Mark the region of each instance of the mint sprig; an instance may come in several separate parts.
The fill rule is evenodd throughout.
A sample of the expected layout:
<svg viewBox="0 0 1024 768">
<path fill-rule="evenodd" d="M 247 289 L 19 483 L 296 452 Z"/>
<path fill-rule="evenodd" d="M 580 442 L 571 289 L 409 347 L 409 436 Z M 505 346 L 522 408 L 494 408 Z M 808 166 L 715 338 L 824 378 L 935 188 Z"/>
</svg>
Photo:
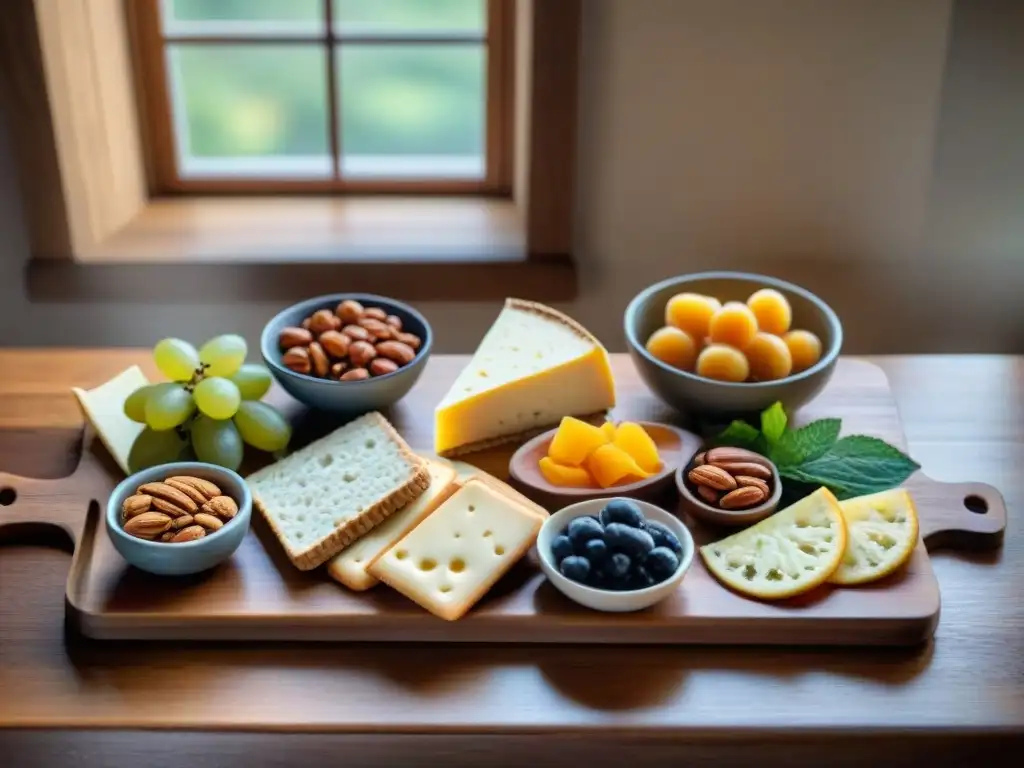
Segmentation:
<svg viewBox="0 0 1024 768">
<path fill-rule="evenodd" d="M 756 451 L 775 462 L 781 476 L 809 489 L 825 486 L 841 500 L 897 487 L 921 466 L 895 447 L 877 438 L 861 435 L 852 435 L 840 438 L 841 420 L 837 418 L 820 419 L 798 429 L 788 430 L 788 419 L 781 403 L 776 403 L 761 413 L 761 430 L 744 421 L 734 421 L 713 441 L 719 445 L 730 445 Z"/>
</svg>

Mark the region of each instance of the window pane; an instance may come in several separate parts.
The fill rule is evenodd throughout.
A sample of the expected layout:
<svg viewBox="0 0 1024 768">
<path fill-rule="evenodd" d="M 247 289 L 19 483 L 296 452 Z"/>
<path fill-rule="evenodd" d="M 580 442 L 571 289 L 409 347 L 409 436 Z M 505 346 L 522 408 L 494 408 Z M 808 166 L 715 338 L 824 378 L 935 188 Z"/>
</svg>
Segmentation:
<svg viewBox="0 0 1024 768">
<path fill-rule="evenodd" d="M 485 123 L 485 53 L 482 45 L 374 45 L 352 44 L 341 46 L 338 57 L 341 112 L 342 173 L 349 177 L 398 177 L 482 178 L 485 171 L 484 129 Z"/>
<path fill-rule="evenodd" d="M 180 44 L 169 47 L 169 68 L 180 171 L 183 176 L 329 176 L 332 172 L 326 99 L 326 51 L 318 46 L 293 44 L 194 45 Z"/>
<path fill-rule="evenodd" d="M 167 33 L 177 35 L 200 34 L 255 34 L 269 35 L 314 34 L 323 32 L 324 12 L 323 0 L 163 0 L 164 29 Z"/>
<path fill-rule="evenodd" d="M 336 27 L 340 33 L 363 34 L 381 33 L 386 34 L 451 32 L 484 34 L 486 29 L 486 0 L 334 0 Z"/>
</svg>

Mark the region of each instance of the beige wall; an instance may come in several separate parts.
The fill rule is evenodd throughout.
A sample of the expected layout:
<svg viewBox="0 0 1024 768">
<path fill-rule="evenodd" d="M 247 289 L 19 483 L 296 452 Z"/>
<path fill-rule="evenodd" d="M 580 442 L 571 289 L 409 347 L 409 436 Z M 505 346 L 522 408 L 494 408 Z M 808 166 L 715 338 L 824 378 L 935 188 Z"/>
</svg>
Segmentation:
<svg viewBox="0 0 1024 768">
<path fill-rule="evenodd" d="M 621 349 L 620 314 L 631 296 L 643 286 L 668 275 L 711 268 L 746 268 L 796 279 L 832 301 L 846 322 L 849 351 L 1024 351 L 1019 294 L 1024 285 L 1024 97 L 1024 3 L 1011 0 L 595 0 L 585 0 L 578 222 L 581 298 L 566 307 L 616 349 Z M 276 305 L 137 305 L 39 305 L 28 301 L 22 276 L 28 253 L 7 137 L 0 128 L 0 344 L 83 344 L 148 345 L 167 333 L 200 340 L 214 332 L 234 329 L 254 340 Z M 442 351 L 469 351 L 498 309 L 494 304 L 435 305 L 422 305 L 437 327 Z"/>
</svg>

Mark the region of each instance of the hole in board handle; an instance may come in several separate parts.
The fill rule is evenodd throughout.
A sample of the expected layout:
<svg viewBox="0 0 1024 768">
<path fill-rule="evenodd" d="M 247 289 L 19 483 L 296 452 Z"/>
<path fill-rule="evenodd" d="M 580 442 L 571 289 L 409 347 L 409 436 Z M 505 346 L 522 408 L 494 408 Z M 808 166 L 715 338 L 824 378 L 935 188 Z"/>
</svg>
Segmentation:
<svg viewBox="0 0 1024 768">
<path fill-rule="evenodd" d="M 986 514 L 988 511 L 988 503 L 983 497 L 973 494 L 964 498 L 963 503 L 966 509 L 975 514 Z"/>
<path fill-rule="evenodd" d="M 0 506 L 11 506 L 17 498 L 17 491 L 12 487 L 4 487 L 0 489 Z"/>
</svg>

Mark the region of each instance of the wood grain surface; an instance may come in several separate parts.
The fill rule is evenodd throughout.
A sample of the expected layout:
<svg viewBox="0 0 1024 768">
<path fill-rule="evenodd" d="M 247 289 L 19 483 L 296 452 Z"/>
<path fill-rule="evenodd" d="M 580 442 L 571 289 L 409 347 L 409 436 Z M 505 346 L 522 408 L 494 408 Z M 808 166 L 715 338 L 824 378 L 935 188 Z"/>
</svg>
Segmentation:
<svg viewBox="0 0 1024 768">
<path fill-rule="evenodd" d="M 754 601 L 722 587 L 697 557 L 678 591 L 649 610 L 625 614 L 598 613 L 575 604 L 548 584 L 532 554 L 514 567 L 467 616 L 457 622 L 439 621 L 393 590 L 382 587 L 362 594 L 343 589 L 320 570 L 300 573 L 291 564 L 261 516 L 255 516 L 251 530 L 228 563 L 195 577 L 173 580 L 152 576 L 127 565 L 115 550 L 104 529 L 101 508 L 122 474 L 112 469 L 106 450 L 88 435 L 74 476 L 54 482 L 0 475 L 0 484 L 18 493 L 17 503 L 0 512 L 0 524 L 51 522 L 77 543 L 67 588 L 69 613 L 81 633 L 96 639 L 157 640 L 440 642 L 855 645 L 914 645 L 930 637 L 939 618 L 940 592 L 922 543 L 905 568 L 883 581 L 857 588 L 823 586 L 804 596 L 776 603 Z M 903 444 L 896 406 L 882 370 L 866 362 L 843 360 L 823 393 L 797 417 L 798 422 L 829 414 L 842 414 L 845 433 L 884 436 Z M 956 546 L 961 530 L 978 542 L 990 534 L 998 541 L 1006 516 L 997 490 L 979 485 L 940 484 L 918 474 L 911 483 L 920 514 L 923 538 L 941 536 L 946 547 Z M 414 390 L 388 415 L 417 452 L 430 454 L 434 408 L 464 365 L 461 358 L 436 357 Z M 649 397 L 628 357 L 615 360 L 618 401 L 613 417 L 634 421 L 653 410 L 663 422 L 677 417 Z M 305 410 L 278 391 L 271 395 L 304 427 L 294 446 L 336 426 L 337 420 Z M 485 463 L 498 477 L 507 480 L 515 443 L 468 456 L 469 461 Z M 731 533 L 685 518 L 699 547 Z M 679 503 L 671 477 L 660 503 L 674 509 Z M 674 457 L 673 466 L 684 464 L 700 443 L 691 433 L 688 455 Z M 963 503 L 969 495 L 987 508 L 986 514 L 974 514 Z M 666 429 L 679 447 L 681 434 Z"/>
<path fill-rule="evenodd" d="M 1024 463 L 1024 360 L 1005 357 L 901 357 L 874 359 L 886 370 L 896 394 L 910 450 L 930 476 L 948 482 L 985 482 L 1003 491 L 1010 519 L 1002 548 L 970 554 L 936 551 L 930 557 L 942 591 L 942 615 L 935 636 L 923 649 L 742 648 L 730 647 L 649 648 L 563 647 L 183 643 L 149 644 L 93 642 L 65 631 L 63 597 L 69 557 L 46 539 L 24 530 L 0 550 L 0 727 L 60 731 L 89 727 L 131 731 L 97 739 L 68 733 L 53 738 L 6 731 L 0 741 L 21 748 L 28 759 L 74 754 L 93 748 L 132 759 L 172 745 L 212 744 L 204 766 L 226 755 L 257 757 L 267 745 L 239 736 L 230 746 L 193 735 L 152 739 L 138 729 L 177 731 L 293 731 L 296 757 L 320 742 L 313 732 L 345 733 L 352 765 L 387 756 L 438 754 L 517 743 L 492 764 L 517 764 L 551 755 L 589 754 L 605 743 L 637 745 L 627 758 L 638 765 L 685 754 L 820 764 L 829 754 L 850 764 L 908 764 L 931 754 L 933 766 L 987 753 L 995 743 L 1020 747 L 1024 735 L 1024 545 L 1016 532 L 1024 502 L 1019 470 Z M 136 361 L 153 372 L 141 350 L 50 350 L 0 351 L 0 464 L 6 472 L 40 478 L 61 478 L 76 468 L 81 419 L 68 387 L 96 385 Z M 267 759 L 283 761 L 284 740 Z"/>
</svg>

